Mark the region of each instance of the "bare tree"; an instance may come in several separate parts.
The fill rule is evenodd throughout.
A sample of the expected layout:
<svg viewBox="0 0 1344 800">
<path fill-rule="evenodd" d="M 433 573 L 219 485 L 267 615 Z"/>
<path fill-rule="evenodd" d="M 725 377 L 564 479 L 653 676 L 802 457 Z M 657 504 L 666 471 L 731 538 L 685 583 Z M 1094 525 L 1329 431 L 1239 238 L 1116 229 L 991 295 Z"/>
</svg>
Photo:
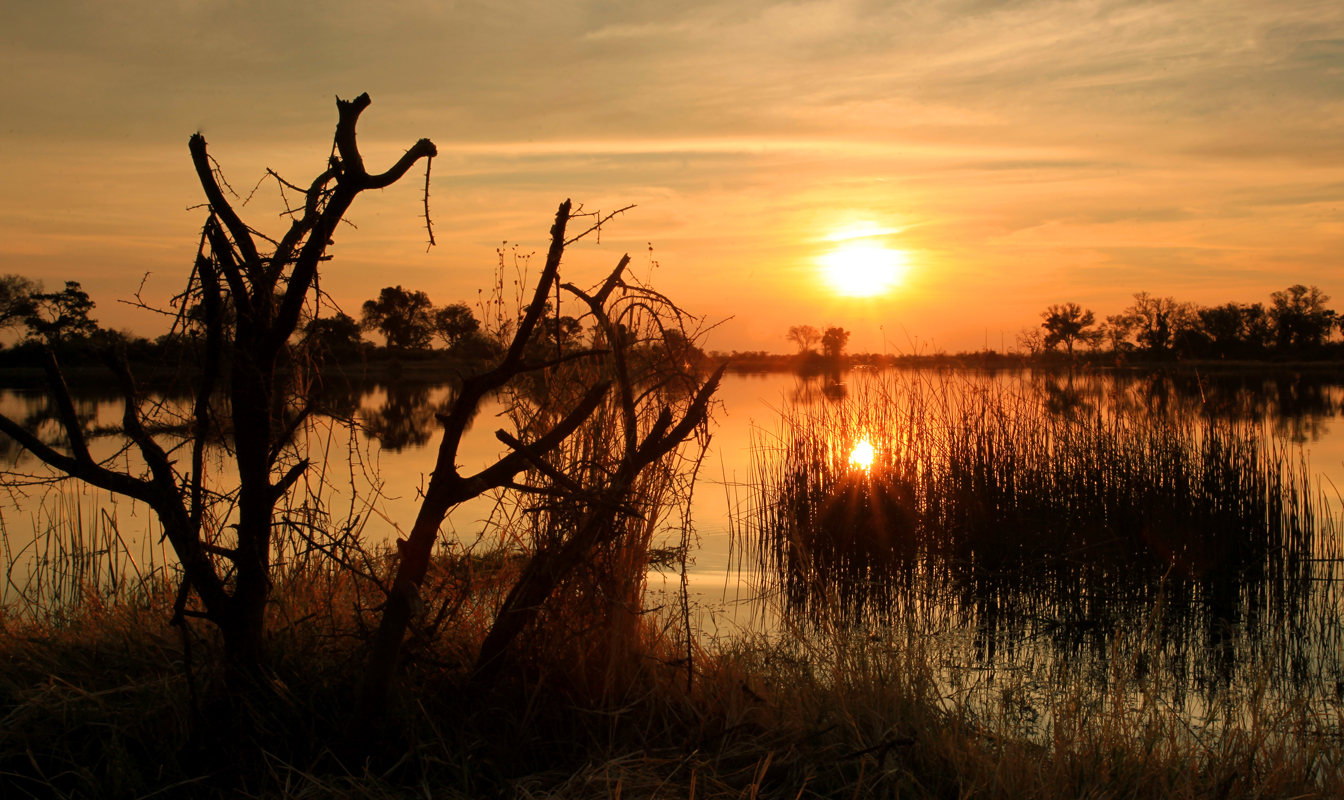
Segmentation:
<svg viewBox="0 0 1344 800">
<path fill-rule="evenodd" d="M 1019 347 L 1026 350 L 1028 354 L 1034 356 L 1043 351 L 1044 347 L 1044 335 L 1038 327 L 1023 327 L 1016 336 L 1016 341 Z"/>
<path fill-rule="evenodd" d="M 48 352 L 47 373 L 66 442 L 64 450 L 53 447 L 7 417 L 0 416 L 0 429 L 59 473 L 145 502 L 154 510 L 181 563 L 182 578 L 173 620 L 185 630 L 187 616 L 202 617 L 220 628 L 231 666 L 248 673 L 260 663 L 265 635 L 265 611 L 271 585 L 272 530 L 275 507 L 305 472 L 309 462 L 292 448 L 291 439 L 313 410 L 308 397 L 277 393 L 276 366 L 314 293 L 319 268 L 342 218 L 360 192 L 394 185 L 420 159 L 434 157 L 437 148 L 426 138 L 415 143 L 390 169 L 378 175 L 367 172 L 357 144 L 356 123 L 371 101 L 366 93 L 351 101 L 337 100 L 338 119 L 329 166 L 305 188 L 282 182 L 282 187 L 302 193 L 303 205 L 289 210 L 290 227 L 277 241 L 265 238 L 241 219 L 226 197 L 219 172 L 200 133 L 189 138 L 190 155 L 210 209 L 188 291 L 181 297 L 182 319 L 192 302 L 199 303 L 204 345 L 183 447 L 167 447 L 148 432 L 156 414 L 166 413 L 162 404 L 145 404 L 124 356 L 108 355 L 126 403 L 120 434 L 143 461 L 144 469 L 125 468 L 123 460 L 95 461 L 55 357 Z M 205 477 L 207 442 L 221 430 L 230 434 L 238 479 L 234 488 L 210 486 Z M 189 607 L 192 592 L 199 598 L 199 610 Z M 268 252 L 260 248 L 259 238 L 273 246 Z M 229 382 L 222 388 L 219 377 L 227 371 Z"/>
<path fill-rule="evenodd" d="M 807 354 L 822 338 L 822 333 L 812 325 L 796 325 L 789 328 L 785 339 L 797 345 L 800 354 Z"/>
<path fill-rule="evenodd" d="M 649 418 L 642 413 L 659 394 L 633 377 L 630 363 L 649 352 L 639 352 L 634 315 L 668 308 L 674 320 L 681 313 L 662 295 L 626 281 L 629 256 L 623 257 L 613 272 L 591 293 L 560 281 L 560 263 L 566 245 L 581 237 L 565 238 L 573 207 L 567 200 L 557 210 L 546 261 L 526 309 L 515 327 L 509 323 L 510 341 L 502 360 L 487 372 L 467 378 L 450 411 L 440 417 L 444 430 L 433 472 L 413 528 L 406 539 L 397 541 L 398 562 L 370 655 L 360 704 L 352 732 L 364 736 L 382 715 L 408 626 L 423 603 L 420 593 L 440 527 L 453 506 L 493 489 L 504 487 L 568 497 L 596 510 L 584 524 L 535 554 L 509 594 L 482 647 L 473 674 L 488 681 L 505 662 L 509 647 L 560 583 L 600 544 L 619 534 L 612 515 L 642 513 L 623 502 L 641 472 L 673 451 L 706 419 L 709 402 L 723 373 L 723 366 L 701 383 L 688 385 L 678 412 L 667 404 Z M 587 372 L 588 381 L 552 381 L 571 390 L 565 403 L 539 403 L 546 410 L 516 435 L 502 430 L 496 436 L 512 450 L 494 464 L 470 476 L 458 473 L 457 452 L 468 421 L 484 398 L 509 383 L 580 361 L 597 359 L 607 367 Z M 615 470 L 601 470 L 601 477 L 566 474 L 548 459 L 548 453 L 566 441 L 608 400 L 613 389 L 622 432 L 617 441 L 603 441 L 603 447 L 619 456 Z M 593 348 L 565 352 L 529 347 L 547 312 L 561 312 L 549 299 L 562 289 L 578 299 L 601 331 Z M 525 487 L 514 480 L 524 470 L 540 477 L 541 484 Z M 686 381 L 685 372 L 665 372 L 654 381 Z M 609 216 L 598 220 L 589 230 L 596 230 Z"/>
</svg>

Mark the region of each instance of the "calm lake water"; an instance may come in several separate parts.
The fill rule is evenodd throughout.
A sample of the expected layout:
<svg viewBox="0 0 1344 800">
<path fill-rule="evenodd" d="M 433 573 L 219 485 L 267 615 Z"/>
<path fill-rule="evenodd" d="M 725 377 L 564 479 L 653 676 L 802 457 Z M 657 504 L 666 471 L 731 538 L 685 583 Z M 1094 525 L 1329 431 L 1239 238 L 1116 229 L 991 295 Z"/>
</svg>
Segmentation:
<svg viewBox="0 0 1344 800">
<path fill-rule="evenodd" d="M 1144 674 L 1162 673 L 1178 703 L 1204 690 L 1268 672 L 1283 686 L 1313 684 L 1308 693 L 1323 697 L 1344 692 L 1339 572 L 1339 487 L 1344 487 L 1344 383 L 1295 373 L 1131 372 L 1073 376 L 1019 370 L 993 373 L 941 370 L 806 376 L 785 373 L 727 375 L 712 424 L 713 439 L 694 494 L 693 519 L 699 542 L 687 577 L 703 626 L 709 634 L 771 629 L 790 615 L 815 624 L 819 601 L 863 603 L 862 612 L 840 617 L 864 635 L 938 637 L 945 661 L 962 667 L 979 664 L 995 675 L 1049 666 L 1056 678 L 1064 661 L 1104 682 L 1116 661 Z M 1000 537 L 944 549 L 909 521 L 910 537 L 876 550 L 870 540 L 841 553 L 830 539 L 830 561 L 805 553 L 800 572 L 797 547 L 772 552 L 764 514 L 780 491 L 778 462 L 797 437 L 799 420 L 859 420 L 890 449 L 912 447 L 923 426 L 959 427 L 959 420 L 984 413 L 977 397 L 1008 401 L 1050 432 L 1043 453 L 1065 453 L 1070 430 L 1124 418 L 1173 421 L 1197 438 L 1210 428 L 1236 427 L 1307 479 L 1292 490 L 1310 493 L 1320 525 L 1307 549 L 1282 556 L 1297 544 L 1276 544 L 1239 561 L 1235 581 L 1212 582 L 1192 566 L 1188 550 L 1166 552 L 1169 564 L 1098 566 L 1023 544 L 1005 555 Z M 335 409 L 306 435 L 315 463 L 307 489 L 340 519 L 356 519 L 367 542 L 388 541 L 411 527 L 439 439 L 434 413 L 452 398 L 452 387 L 426 382 L 358 385 L 330 398 Z M 142 505 L 81 488 L 34 486 L 9 492 L 0 502 L 8 599 L 54 518 L 79 520 L 132 553 L 133 568 L 164 557 L 150 515 Z M 820 498 L 817 519 L 854 521 L 856 513 L 869 514 L 883 503 L 926 518 L 930 500 L 900 499 L 934 471 L 941 449 L 903 465 L 890 464 L 901 475 L 874 489 L 880 478 L 840 476 L 828 491 L 858 497 L 856 511 L 826 518 L 827 498 Z M 498 403 L 486 403 L 465 438 L 458 466 L 466 473 L 487 465 L 505 451 L 492 432 L 505 425 Z M 448 518 L 449 533 L 465 543 L 486 535 L 495 500 L 485 497 L 460 506 Z M 37 391 L 0 390 L 0 410 L 43 425 L 46 401 Z M 78 399 L 81 413 L 95 426 L 116 424 L 121 403 L 113 396 L 85 390 Z M 46 472 L 29 457 L 7 450 L 11 469 L 41 478 Z M 897 400 L 874 388 L 894 382 L 917 389 L 924 401 Z M 650 590 L 655 596 L 680 586 L 680 575 L 651 573 Z M 123 458 L 109 437 L 92 443 L 95 458 Z M 848 432 L 825 445 L 844 456 L 855 444 Z M 938 397 L 938 420 L 916 405 Z M 1137 546 L 1153 560 L 1152 531 Z M 216 461 L 215 474 L 227 479 L 228 464 Z M 884 402 L 892 407 L 876 415 L 870 407 Z"/>
</svg>

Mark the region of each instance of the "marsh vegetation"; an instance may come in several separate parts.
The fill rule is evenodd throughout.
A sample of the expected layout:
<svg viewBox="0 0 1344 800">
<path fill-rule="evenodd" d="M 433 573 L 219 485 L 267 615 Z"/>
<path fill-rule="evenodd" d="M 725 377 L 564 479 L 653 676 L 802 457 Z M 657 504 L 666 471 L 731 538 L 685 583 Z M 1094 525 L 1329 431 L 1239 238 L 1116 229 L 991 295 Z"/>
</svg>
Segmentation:
<svg viewBox="0 0 1344 800">
<path fill-rule="evenodd" d="M 841 402 L 789 404 L 776 431 L 762 434 L 752 481 L 760 488 L 744 529 L 767 590 L 779 592 L 786 615 L 811 627 L 838 624 L 879 635 L 939 636 L 958 642 L 950 664 L 1008 674 L 1027 669 L 1038 682 L 1078 673 L 1094 676 L 1097 692 L 1104 692 L 1117 662 L 1160 688 L 1164 702 L 1205 711 L 1225 689 L 1263 683 L 1280 697 L 1335 701 L 1344 683 L 1344 562 L 1338 499 L 1313 480 L 1301 450 L 1278 436 L 1263 417 L 1179 407 L 1156 408 L 1125 386 L 1093 379 L 1031 380 L 1025 375 L 892 373 L 854 375 Z M 857 465 L 851 458 L 859 442 L 871 448 L 871 463 Z"/>
<path fill-rule="evenodd" d="M 170 786 L 189 794 L 401 796 L 428 788 L 433 796 L 789 796 L 945 796 L 1326 797 L 1341 791 L 1338 498 L 1323 497 L 1296 439 L 1320 440 L 1338 408 L 1339 388 L 1279 377 L 1087 376 L 1005 373 L 853 371 L 841 381 L 771 379 L 791 387 L 781 407 L 729 408 L 718 430 L 725 452 L 746 441 L 753 416 L 758 427 L 738 533 L 751 537 L 744 566 L 762 586 L 755 630 L 704 627 L 694 592 L 676 593 L 683 569 L 693 585 L 723 579 L 681 559 L 719 547 L 709 469 L 684 461 L 641 482 L 635 495 L 664 504 L 658 527 L 640 525 L 603 546 L 555 594 L 514 647 L 513 669 L 489 691 L 470 678 L 510 593 L 539 549 L 583 524 L 584 506 L 534 492 L 491 503 L 487 526 L 440 537 L 426 570 L 423 607 L 411 620 L 381 742 L 362 769 L 337 758 L 395 558 L 366 507 L 359 526 L 317 511 L 340 508 L 332 480 L 325 496 L 287 501 L 275 551 L 265 687 L 237 698 L 252 727 L 246 737 L 203 736 L 225 685 L 220 639 L 197 626 L 189 640 L 165 624 L 175 603 L 176 565 L 132 527 L 140 518 L 81 492 L 54 491 L 40 516 L 42 559 L 24 603 L 10 602 L 5 619 L 3 770 L 31 791 L 133 797 Z M 348 404 L 382 421 L 354 440 L 375 447 L 391 407 L 443 404 L 457 389 L 381 387 Z M 619 414 L 597 419 L 552 456 L 557 469 L 599 468 Z M 540 381 L 488 407 L 523 427 L 546 391 L 573 391 L 574 381 Z M 402 437 L 380 465 L 426 452 Z M 647 596 L 656 569 L 671 577 L 672 595 Z M 858 439 L 873 445 L 868 466 L 850 463 Z M 752 386 L 745 377 L 724 386 L 728 404 Z M 336 437 L 329 450 L 345 459 L 349 441 Z"/>
</svg>

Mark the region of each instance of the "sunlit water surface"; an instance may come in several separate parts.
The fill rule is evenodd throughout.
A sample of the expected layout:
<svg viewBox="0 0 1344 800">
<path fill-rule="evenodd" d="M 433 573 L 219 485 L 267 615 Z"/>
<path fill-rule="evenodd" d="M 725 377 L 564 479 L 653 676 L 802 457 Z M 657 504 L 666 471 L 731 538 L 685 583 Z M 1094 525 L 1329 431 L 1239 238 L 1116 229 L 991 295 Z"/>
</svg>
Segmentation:
<svg viewBox="0 0 1344 800">
<path fill-rule="evenodd" d="M 801 376 L 785 373 L 727 375 L 718 394 L 709 452 L 694 493 L 693 522 L 698 542 L 684 576 L 704 636 L 773 631 L 792 611 L 757 547 L 762 475 L 773 448 L 790 436 L 786 418 L 853 402 L 857 389 L 876 375 L 858 370 L 842 374 Z M 953 381 L 956 391 L 1004 391 L 1020 393 L 1058 417 L 1115 413 L 1115 409 L 1192 419 L 1234 419 L 1260 426 L 1267 436 L 1303 462 L 1324 502 L 1320 513 L 1339 515 L 1339 487 L 1344 487 L 1344 429 L 1335 423 L 1344 404 L 1344 385 L 1293 374 L 1238 373 L 1215 376 L 1140 373 L 1081 377 L 1014 371 L 989 374 L 951 371 L 904 374 L 930 385 Z M 449 385 L 398 383 L 358 387 L 340 401 L 345 420 L 322 418 L 301 441 L 316 463 L 306 487 L 337 518 L 355 523 L 368 543 L 387 542 L 410 528 L 437 449 L 439 434 L 434 416 L 453 396 Z M 1115 659 L 1128 659 L 1124 671 L 1152 674 L 1155 666 L 1170 689 L 1165 702 L 1200 705 L 1201 689 L 1235 684 L 1236 676 L 1217 675 L 1192 651 L 1145 653 L 1140 645 L 1118 641 L 1143 627 L 1109 633 L 1114 645 L 1083 647 L 1091 656 L 1061 651 L 1047 619 L 1018 627 L 1027 634 L 986 644 L 982 622 L 949 606 L 931 589 L 900 620 L 877 614 L 849 620 L 855 636 L 917 638 L 938 652 L 949 684 L 965 682 L 969 675 L 1026 693 L 1066 674 L 1103 684 L 1116 678 Z M 11 488 L 0 506 L 7 601 L 24 580 L 53 520 L 74 518 L 126 553 L 115 568 L 130 572 L 172 560 L 158 541 L 152 516 L 143 505 L 67 483 Z M 1239 630 L 1228 630 L 1226 639 L 1235 654 L 1278 649 L 1291 655 L 1288 664 L 1261 657 L 1256 666 L 1263 681 L 1263 670 L 1284 669 L 1278 683 L 1336 703 L 1344 689 L 1338 613 L 1339 592 L 1331 589 L 1313 600 L 1318 618 L 1311 644 L 1238 642 Z M 485 467 L 505 452 L 493 432 L 507 423 L 498 401 L 489 401 L 474 420 L 458 458 L 463 473 Z M 489 546 L 496 535 L 487 523 L 499 498 L 482 497 L 455 508 L 445 525 L 445 535 L 466 545 Z M 36 391 L 0 390 L 0 410 L 17 419 L 43 420 L 47 401 Z M 121 417 L 121 403 L 113 397 L 89 394 L 79 398 L 79 412 L 95 426 L 114 426 Z M 682 584 L 681 570 L 650 573 L 650 605 L 672 603 Z M 847 458 L 872 462 L 874 442 L 866 436 L 831 444 Z M 41 479 L 49 476 L 41 466 L 7 444 L 10 468 Z M 95 458 L 127 459 L 114 438 L 102 437 L 90 443 Z M 212 459 L 213 477 L 228 482 L 228 462 Z"/>
</svg>

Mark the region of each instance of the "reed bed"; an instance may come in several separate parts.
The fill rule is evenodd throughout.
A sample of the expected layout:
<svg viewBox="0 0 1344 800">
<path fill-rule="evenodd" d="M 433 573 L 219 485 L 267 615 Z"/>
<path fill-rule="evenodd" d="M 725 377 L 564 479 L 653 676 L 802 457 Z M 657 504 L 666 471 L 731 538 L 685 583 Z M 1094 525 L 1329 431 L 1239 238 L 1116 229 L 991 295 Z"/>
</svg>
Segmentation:
<svg viewBox="0 0 1344 800">
<path fill-rule="evenodd" d="M 1284 691 L 1330 696 L 1344 685 L 1344 567 L 1339 516 L 1313 487 L 1301 452 L 1274 438 L 1254 421 L 1155 413 L 1120 397 L 1083 404 L 1056 384 L 1024 377 L 889 372 L 855 378 L 839 402 L 799 402 L 785 408 L 779 430 L 756 447 L 754 500 L 745 534 L 768 591 L 778 592 L 786 617 L 876 630 L 910 628 L 959 640 L 958 660 L 975 668 L 1011 670 L 1034 664 L 1062 674 L 1088 671 L 1104 686 L 1110 662 L 1133 662 L 1135 671 L 1160 675 L 1171 702 L 1182 704 L 1258 675 L 1272 675 Z M 849 463 L 859 441 L 871 442 L 875 458 L 866 469 Z"/>
<path fill-rule="evenodd" d="M 31 524 L 19 527 L 35 532 L 30 538 L 11 534 L 4 515 L 0 513 L 0 570 L 4 582 L 0 606 L 9 617 L 36 618 L 58 624 L 63 616 L 78 611 L 85 603 L 124 599 L 165 579 L 164 570 L 169 561 L 167 548 L 155 537 L 152 524 L 138 534 L 122 535 L 119 513 L 152 518 L 147 509 L 130 501 L 114 505 L 104 492 L 69 481 L 45 492 L 39 502 L 29 503 Z M 10 516 L 23 512 L 10 508 Z"/>
</svg>

